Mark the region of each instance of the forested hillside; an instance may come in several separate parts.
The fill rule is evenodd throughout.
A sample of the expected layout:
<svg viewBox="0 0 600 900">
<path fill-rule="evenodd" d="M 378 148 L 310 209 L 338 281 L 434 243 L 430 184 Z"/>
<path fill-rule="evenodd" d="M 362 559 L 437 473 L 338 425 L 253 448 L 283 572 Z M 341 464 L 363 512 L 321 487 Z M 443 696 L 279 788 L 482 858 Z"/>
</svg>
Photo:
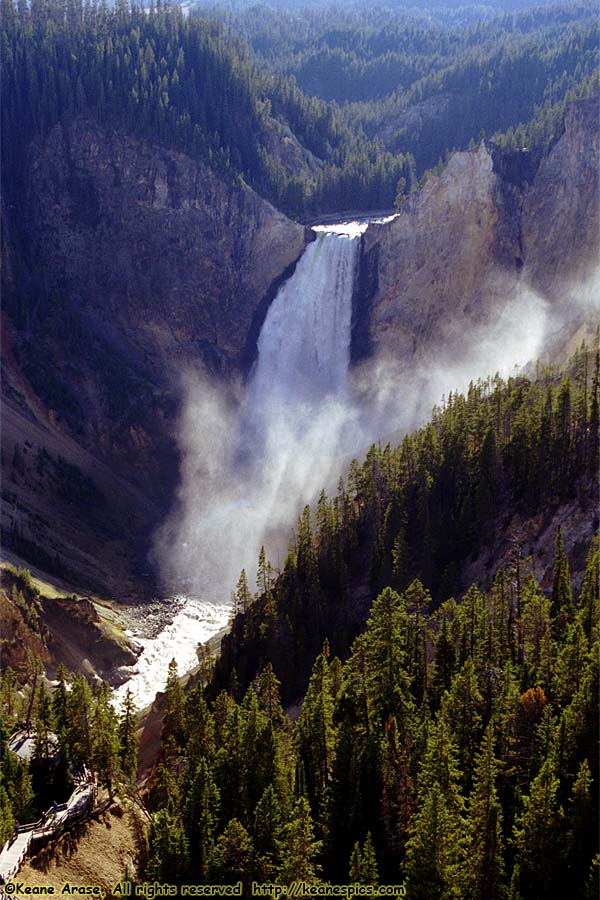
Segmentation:
<svg viewBox="0 0 600 900">
<path fill-rule="evenodd" d="M 550 5 L 496 15 L 480 7 L 461 7 L 468 20 L 454 23 L 449 8 L 428 9 L 426 14 L 389 3 L 375 10 L 363 3 L 350 7 L 333 6 L 324 11 L 275 8 L 267 4 L 229 16 L 218 6 L 198 6 L 226 19 L 231 28 L 247 38 L 258 59 L 275 71 L 292 77 L 305 94 L 342 104 L 343 120 L 390 151 L 414 155 L 418 176 L 453 149 L 464 148 L 483 133 L 489 136 L 530 124 L 526 135 L 521 135 L 520 146 L 541 146 L 557 135 L 565 100 L 588 95 L 598 83 L 598 26 L 593 3 L 581 2 L 574 4 Z"/>
<path fill-rule="evenodd" d="M 16 184 L 27 141 L 57 123 L 92 114 L 103 124 L 117 125 L 206 161 L 226 179 L 242 178 L 291 215 L 307 215 L 342 209 L 390 208 L 416 186 L 416 179 L 453 149 L 464 147 L 484 131 L 489 135 L 512 128 L 511 142 L 545 145 L 559 134 L 566 100 L 588 95 L 597 83 L 598 28 L 592 3 L 540 8 L 463 27 L 450 27 L 396 11 L 385 12 L 382 22 L 369 11 L 291 14 L 266 8 L 229 19 L 226 26 L 213 18 L 184 17 L 181 11 L 159 3 L 147 13 L 141 7 L 119 3 L 113 10 L 96 3 L 32 3 L 30 7 L 3 0 L 2 73 L 5 97 L 2 114 L 4 170 Z M 219 10 L 209 9 L 210 15 L 224 17 Z"/>
<path fill-rule="evenodd" d="M 378 592 L 388 585 L 401 592 L 417 577 L 432 593 L 434 606 L 461 589 L 461 572 L 466 562 L 482 554 L 514 511 L 530 517 L 577 500 L 588 506 L 591 532 L 594 516 L 591 495 L 597 496 L 598 442 L 598 356 L 586 351 L 578 354 L 574 372 L 560 379 L 550 371 L 539 381 L 521 377 L 504 382 L 497 378 L 471 385 L 468 395 L 451 394 L 426 427 L 404 438 L 399 447 L 373 445 L 362 463 L 353 462 L 335 497 L 321 496 L 314 510 L 304 508 L 280 578 L 252 604 L 242 576 L 237 594 L 237 608 L 243 611 L 224 640 L 215 675 L 215 685 L 227 687 L 234 668 L 244 690 L 265 658 L 272 661 L 283 683 L 286 703 L 304 690 L 311 660 L 327 636 L 335 654 L 344 654 Z"/>
<path fill-rule="evenodd" d="M 238 611 L 205 694 L 201 684 L 185 697 L 173 662 L 166 690 L 162 748 L 147 799 L 153 812 L 145 877 L 224 882 L 319 880 L 368 884 L 407 882 L 408 896 L 419 898 L 559 898 L 567 889 L 580 898 L 595 896 L 598 872 L 593 861 L 597 831 L 599 614 L 600 558 L 597 537 L 592 540 L 580 589 L 573 588 L 560 527 L 555 533 L 553 584 L 543 591 L 520 549 L 482 585 L 455 593 L 461 561 L 481 552 L 509 510 L 518 509 L 527 517 L 573 500 L 588 508 L 591 535 L 598 460 L 598 360 L 581 351 L 570 377 L 549 372 L 536 382 L 521 378 L 473 385 L 467 397 L 452 395 L 426 428 L 406 438 L 398 449 L 373 447 L 331 503 L 322 495 L 315 511 L 305 510 L 282 574 L 278 579 L 261 553 L 255 594 L 242 573 L 236 597 Z M 365 570 L 370 573 L 363 592 L 370 608 L 355 618 L 358 586 Z M 302 698 L 292 726 L 281 706 Z"/>
<path fill-rule="evenodd" d="M 409 160 L 391 155 L 345 125 L 334 107 L 306 97 L 284 78 L 265 79 L 246 48 L 214 20 L 184 19 L 180 11 L 160 7 L 148 14 L 133 4 L 130 8 L 123 4 L 112 10 L 96 4 L 32 4 L 30 11 L 7 0 L 3 3 L 2 72 L 5 100 L 2 111 L 4 173 L 24 177 L 18 168 L 29 140 L 59 121 L 67 122 L 79 115 L 91 114 L 102 124 L 113 124 L 209 163 L 225 179 L 245 178 L 254 188 L 286 210 L 297 213 L 309 205 L 316 210 L 337 208 L 340 192 L 360 205 L 383 207 L 393 205 L 400 176 L 410 181 Z M 314 159 L 311 167 L 286 167 L 279 158 L 284 151 L 280 143 L 298 138 Z M 297 138 L 281 137 L 279 130 L 288 121 Z"/>
</svg>

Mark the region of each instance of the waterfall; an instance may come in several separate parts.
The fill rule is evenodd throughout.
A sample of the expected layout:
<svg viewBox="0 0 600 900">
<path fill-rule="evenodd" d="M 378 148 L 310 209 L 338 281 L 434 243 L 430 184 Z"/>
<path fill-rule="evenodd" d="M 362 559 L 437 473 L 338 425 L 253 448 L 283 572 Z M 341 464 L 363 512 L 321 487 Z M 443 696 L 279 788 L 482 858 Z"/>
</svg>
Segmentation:
<svg viewBox="0 0 600 900">
<path fill-rule="evenodd" d="M 197 636 L 206 626 L 205 639 L 227 620 L 227 601 L 243 566 L 252 590 L 256 563 L 262 543 L 276 569 L 282 565 L 297 515 L 340 470 L 340 453 L 355 429 L 357 410 L 350 400 L 349 371 L 353 295 L 362 226 L 317 229 L 317 238 L 307 246 L 291 278 L 281 287 L 269 309 L 259 336 L 257 360 L 241 401 L 234 403 L 225 385 L 190 378 L 179 437 L 183 456 L 179 507 L 157 536 L 157 550 L 164 575 L 187 596 L 172 622 L 158 637 L 143 640 L 144 652 L 129 683 L 140 703 L 150 700 L 153 689 L 163 686 L 169 659 L 174 651 L 186 667 L 193 661 Z"/>
<path fill-rule="evenodd" d="M 360 241 L 359 236 L 320 231 L 315 241 L 308 246 L 298 264 L 294 275 L 282 286 L 268 312 L 258 340 L 258 359 L 249 390 L 249 404 L 252 409 L 264 408 L 265 402 L 274 398 L 293 407 L 299 403 L 315 404 L 328 394 L 344 392 L 350 357 L 352 298 Z"/>
</svg>

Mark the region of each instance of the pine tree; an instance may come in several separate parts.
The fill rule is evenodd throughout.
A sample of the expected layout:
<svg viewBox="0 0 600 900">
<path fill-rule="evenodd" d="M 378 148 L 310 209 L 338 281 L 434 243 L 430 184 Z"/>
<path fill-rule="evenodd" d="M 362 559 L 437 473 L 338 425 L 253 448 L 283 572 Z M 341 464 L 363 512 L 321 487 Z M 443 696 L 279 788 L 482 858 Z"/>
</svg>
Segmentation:
<svg viewBox="0 0 600 900">
<path fill-rule="evenodd" d="M 405 601 L 393 590 L 386 588 L 376 599 L 371 610 L 364 639 L 365 668 L 370 706 L 381 721 L 385 721 L 391 714 L 395 717 L 398 727 L 402 733 L 408 728 L 414 705 L 410 692 L 411 680 L 406 668 L 406 652 L 409 624 Z"/>
<path fill-rule="evenodd" d="M 368 832 L 363 846 L 361 862 L 361 883 L 367 885 L 377 886 L 379 882 L 379 878 L 377 865 L 377 861 L 370 831 Z"/>
<path fill-rule="evenodd" d="M 15 819 L 8 794 L 2 782 L 0 780 L 0 847 L 2 847 L 12 834 L 15 826 Z"/>
<path fill-rule="evenodd" d="M 249 887 L 253 874 L 253 848 L 252 841 L 247 831 L 237 819 L 230 819 L 224 831 L 219 837 L 211 854 L 209 865 L 209 878 L 213 883 L 234 885 L 241 881 L 245 887 Z"/>
<path fill-rule="evenodd" d="M 183 822 L 190 852 L 190 864 L 193 875 L 204 882 L 208 873 L 208 863 L 214 845 L 215 831 L 220 804 L 220 796 L 209 767 L 205 759 L 201 759 L 192 780 L 185 802 L 183 812 Z"/>
<path fill-rule="evenodd" d="M 584 674 L 588 656 L 588 647 L 584 630 L 578 621 L 569 626 L 563 648 L 559 654 L 556 662 L 552 687 L 553 693 L 562 706 L 567 705 L 569 699 L 575 695 L 580 687 Z"/>
<path fill-rule="evenodd" d="M 507 895 L 504 883 L 504 854 L 502 824 L 502 811 L 496 786 L 498 762 L 494 754 L 494 727 L 491 722 L 486 729 L 475 765 L 474 783 L 468 806 L 466 854 L 462 870 L 463 900 L 501 900 Z"/>
<path fill-rule="evenodd" d="M 417 900 L 435 897 L 461 900 L 459 875 L 464 849 L 464 801 L 460 793 L 456 746 L 451 736 L 444 716 L 440 715 L 431 729 L 427 744 L 427 748 L 418 781 L 417 810 L 411 822 L 410 835 L 406 848 L 406 871 L 409 895 Z"/>
<path fill-rule="evenodd" d="M 39 690 L 36 710 L 34 720 L 34 739 L 35 743 L 34 754 L 36 760 L 46 762 L 54 755 L 54 741 L 52 729 L 53 725 L 52 709 L 50 697 L 44 685 L 41 685 Z"/>
<path fill-rule="evenodd" d="M 92 757 L 92 706 L 93 700 L 90 688 L 85 678 L 78 674 L 74 680 L 68 698 L 68 743 L 70 750 L 70 755 L 73 762 L 78 765 L 90 765 Z"/>
<path fill-rule="evenodd" d="M 560 880 L 559 876 L 564 850 L 562 835 L 563 810 L 558 801 L 559 781 L 555 774 L 553 761 L 548 759 L 532 782 L 529 796 L 523 797 L 523 810 L 516 818 L 513 833 L 513 843 L 516 853 L 513 875 L 513 891 L 518 890 L 521 896 L 537 900 L 548 900 L 561 895 Z"/>
<path fill-rule="evenodd" d="M 270 661 L 262 670 L 257 680 L 256 690 L 259 703 L 263 711 L 274 725 L 280 725 L 283 721 L 283 711 L 281 703 L 280 688 L 280 682 L 276 676 Z"/>
<path fill-rule="evenodd" d="M 8 665 L 2 674 L 1 672 L 0 703 L 5 713 L 6 719 L 9 724 L 12 724 L 13 716 L 16 716 L 17 704 L 17 699 L 16 692 L 17 682 L 14 670 Z"/>
<path fill-rule="evenodd" d="M 578 607 L 578 618 L 581 622 L 589 645 L 591 645 L 594 634 L 597 634 L 598 624 L 600 620 L 600 542 L 595 535 L 591 542 L 580 592 Z"/>
<path fill-rule="evenodd" d="M 33 711 L 35 708 L 38 697 L 38 689 L 44 669 L 43 662 L 31 649 L 27 648 L 27 684 L 30 685 L 29 694 L 29 699 L 25 718 L 28 726 L 31 724 Z"/>
<path fill-rule="evenodd" d="M 252 685 L 247 692 L 242 706 L 243 718 L 241 733 L 241 796 L 245 822 L 250 826 L 256 806 L 267 786 L 277 781 L 277 743 L 272 725 L 260 708 Z"/>
<path fill-rule="evenodd" d="M 462 773 L 463 783 L 469 787 L 472 778 L 474 754 L 482 731 L 481 727 L 483 708 L 483 699 L 475 673 L 473 661 L 470 657 L 458 673 L 454 675 L 449 693 L 445 697 L 444 714 L 448 716 L 448 721 L 452 723 L 453 731 L 456 738 L 459 756 L 459 767 Z"/>
<path fill-rule="evenodd" d="M 288 885 L 295 881 L 302 881 L 312 884 L 317 882 L 320 869 L 316 862 L 316 858 L 321 850 L 321 842 L 314 840 L 314 829 L 309 804 L 305 797 L 300 797 L 296 802 L 289 822 L 284 831 L 281 853 L 282 863 L 279 870 L 279 880 L 284 884 Z"/>
<path fill-rule="evenodd" d="M 192 691 L 188 692 L 185 701 L 185 718 L 184 729 L 188 771 L 194 772 L 201 758 L 212 759 L 215 749 L 215 734 L 214 719 L 205 700 L 202 686 L 198 685 Z"/>
<path fill-rule="evenodd" d="M 573 611 L 572 607 L 573 603 L 568 560 L 564 550 L 561 528 L 559 524 L 556 535 L 554 555 L 554 567 L 552 593 L 551 601 L 552 605 L 552 614 L 555 620 L 556 634 L 560 635 L 572 616 Z"/>
<path fill-rule="evenodd" d="M 433 695 L 439 703 L 444 692 L 449 690 L 456 662 L 456 652 L 447 616 L 444 611 L 448 604 L 444 604 L 441 610 L 441 622 L 436 644 L 435 665 L 431 688 Z"/>
<path fill-rule="evenodd" d="M 161 883 L 182 884 L 188 876 L 188 846 L 180 818 L 173 811 L 165 807 L 152 815 L 148 832 L 147 843 L 147 860 L 144 876 L 151 882 L 157 881 Z"/>
<path fill-rule="evenodd" d="M 234 704 L 231 708 L 222 729 L 221 740 L 214 758 L 214 776 L 218 788 L 223 809 L 227 810 L 228 817 L 245 821 L 244 777 L 245 779 L 243 738 L 244 724 L 242 713 L 238 705 Z"/>
<path fill-rule="evenodd" d="M 249 588 L 245 569 L 242 569 L 238 580 L 234 597 L 234 615 L 246 613 L 252 602 L 252 595 Z"/>
<path fill-rule="evenodd" d="M 297 755 L 303 761 L 308 796 L 312 810 L 319 820 L 324 820 L 327 815 L 334 749 L 333 712 L 333 701 L 330 688 L 328 657 L 329 651 L 326 644 L 322 652 L 316 659 L 303 704 L 296 731 Z"/>
<path fill-rule="evenodd" d="M 118 728 L 119 748 L 119 762 L 120 768 L 124 775 L 133 780 L 137 772 L 137 763 L 138 745 L 136 732 L 137 728 L 137 718 L 135 706 L 130 688 L 128 688 L 124 699 Z"/>
<path fill-rule="evenodd" d="M 268 785 L 256 807 L 254 819 L 253 834 L 256 866 L 257 870 L 256 877 L 265 881 L 273 881 L 279 865 L 283 820 L 281 806 L 273 785 Z"/>
<path fill-rule="evenodd" d="M 596 837 L 598 833 L 598 817 L 592 797 L 593 782 L 588 761 L 584 760 L 581 764 L 574 782 L 567 810 L 568 831 L 566 841 L 564 890 L 572 890 L 575 886 L 582 894 L 597 844 Z"/>
<path fill-rule="evenodd" d="M 98 694 L 93 719 L 92 764 L 99 777 L 100 781 L 108 790 L 110 799 L 112 801 L 114 788 L 119 772 L 119 747 L 118 724 L 117 716 L 110 702 L 110 691 L 108 685 L 103 681 Z"/>
<path fill-rule="evenodd" d="M 383 837 L 382 855 L 390 877 L 394 874 L 394 870 L 403 856 L 410 818 L 413 811 L 414 800 L 413 782 L 409 773 L 407 748 L 404 742 L 398 740 L 397 726 L 394 719 L 390 718 L 386 723 L 383 743 L 382 762 L 382 784 L 381 813 Z"/>
<path fill-rule="evenodd" d="M 349 883 L 376 886 L 379 884 L 379 877 L 376 857 L 370 832 L 366 836 L 362 852 L 358 841 L 355 843 L 350 860 L 349 875 Z"/>
<path fill-rule="evenodd" d="M 14 819 L 20 823 L 32 821 L 34 817 L 34 794 L 31 775 L 28 763 L 24 760 L 17 759 L 9 764 L 9 772 L 5 771 L 7 767 L 3 765 L 2 779 L 5 784 L 9 797 Z"/>
<path fill-rule="evenodd" d="M 359 842 L 356 841 L 353 848 L 350 859 L 348 880 L 350 884 L 354 884 L 361 883 L 362 875 L 362 856 Z"/>
<path fill-rule="evenodd" d="M 184 722 L 185 696 L 179 678 L 177 661 L 173 658 L 169 663 L 167 680 L 165 690 L 165 709 L 163 721 L 163 733 L 173 738 L 179 746 L 183 742 L 184 732 Z"/>
</svg>

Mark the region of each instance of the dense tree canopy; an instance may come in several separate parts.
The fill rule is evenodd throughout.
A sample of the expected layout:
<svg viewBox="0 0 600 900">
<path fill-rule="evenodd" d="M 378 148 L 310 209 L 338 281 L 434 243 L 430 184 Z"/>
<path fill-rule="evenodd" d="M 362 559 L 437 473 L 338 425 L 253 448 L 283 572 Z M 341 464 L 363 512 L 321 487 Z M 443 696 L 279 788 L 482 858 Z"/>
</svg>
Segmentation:
<svg viewBox="0 0 600 900">
<path fill-rule="evenodd" d="M 447 599 L 466 556 L 477 555 L 509 508 L 526 517 L 586 500 L 598 461 L 591 411 L 598 398 L 598 360 L 583 347 L 564 376 L 549 369 L 536 378 L 493 379 L 471 386 L 467 396 L 451 395 L 427 427 L 406 438 L 398 449 L 373 447 L 331 503 L 322 494 L 313 518 L 309 507 L 303 513 L 283 573 L 265 589 L 263 579 L 236 614 L 209 684 L 190 693 L 182 734 L 165 732 L 154 783 L 169 776 L 186 799 L 181 817 L 170 805 L 174 835 L 183 832 L 191 853 L 186 877 L 208 878 L 197 862 L 206 859 L 206 873 L 236 872 L 237 880 L 331 882 L 403 883 L 414 897 L 501 900 L 510 897 L 562 897 L 567 889 L 581 897 L 595 878 L 593 860 L 598 822 L 598 686 L 600 603 L 600 555 L 597 536 L 592 539 L 581 588 L 574 590 L 561 530 L 555 532 L 554 577 L 543 591 L 519 545 L 484 590 L 472 586 Z M 370 613 L 354 632 L 350 614 L 358 588 L 372 597 Z M 282 698 L 302 705 L 292 723 L 282 712 Z M 356 581 L 371 559 L 368 583 Z M 156 824 L 164 814 L 159 801 L 154 803 Z M 427 571 L 432 593 L 417 578 Z M 198 749 L 199 719 L 206 739 Z"/>
<path fill-rule="evenodd" d="M 118 127 L 182 150 L 208 163 L 225 179 L 241 178 L 292 215 L 314 215 L 334 210 L 390 208 L 415 186 L 417 178 L 454 148 L 464 148 L 482 132 L 510 132 L 499 140 L 515 146 L 547 144 L 560 132 L 565 100 L 590 93 L 597 84 L 598 30 L 591 3 L 582 2 L 505 16 L 468 27 L 445 27 L 401 12 L 387 13 L 379 23 L 374 13 L 311 13 L 299 18 L 265 9 L 227 21 L 189 16 L 161 1 L 146 10 L 136 3 L 119 2 L 112 8 L 95 0 L 36 0 L 30 4 L 2 0 L 2 158 L 7 188 L 23 179 L 28 140 L 60 122 L 91 114 L 108 127 Z M 290 129 L 295 155 L 286 160 Z"/>
</svg>

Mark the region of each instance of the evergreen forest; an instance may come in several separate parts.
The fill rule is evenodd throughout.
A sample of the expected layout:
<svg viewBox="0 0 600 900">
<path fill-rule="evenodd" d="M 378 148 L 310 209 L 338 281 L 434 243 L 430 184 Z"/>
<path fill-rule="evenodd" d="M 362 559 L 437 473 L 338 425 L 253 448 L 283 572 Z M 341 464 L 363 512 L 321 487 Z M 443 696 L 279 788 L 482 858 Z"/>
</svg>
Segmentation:
<svg viewBox="0 0 600 900">
<path fill-rule="evenodd" d="M 27 145 L 57 123 L 91 115 L 107 127 L 119 128 L 178 149 L 207 163 L 226 180 L 241 178 L 292 216 L 314 216 L 337 210 L 391 209 L 450 153 L 486 136 L 513 149 L 540 153 L 560 136 L 565 104 L 598 88 L 598 26 L 594 3 L 587 0 L 504 13 L 459 24 L 393 8 L 382 12 L 365 9 L 291 12 L 262 7 L 236 13 L 195 7 L 190 16 L 160 0 L 148 9 L 119 0 L 113 8 L 95 0 L 2 0 L 2 161 L 8 185 L 27 177 L 23 167 Z M 279 148 L 288 140 L 296 147 L 293 165 Z"/>
<path fill-rule="evenodd" d="M 410 898 L 546 900 L 565 896 L 595 898 L 598 888 L 598 704 L 600 628 L 600 547 L 596 536 L 588 547 L 584 576 L 574 585 L 560 527 L 555 528 L 553 582 L 543 589 L 516 535 L 506 560 L 480 584 L 461 589 L 459 576 L 465 561 L 483 555 L 504 521 L 516 513 L 526 520 L 597 499 L 600 355 L 581 347 L 565 373 L 547 367 L 534 377 L 492 378 L 449 396 L 425 427 L 404 438 L 398 448 L 373 446 L 361 463 L 354 461 L 333 500 L 324 495 L 301 515 L 282 573 L 276 573 L 261 550 L 255 591 L 241 572 L 230 627 L 216 661 L 203 651 L 197 676 L 184 691 L 173 659 L 162 699 L 161 747 L 143 796 L 151 816 L 141 873 L 146 881 L 175 884 L 319 883 L 405 886 Z M 24 681 L 8 668 L 2 676 L 2 744 L 15 721 L 31 721 L 36 748 L 30 765 L 3 752 L 0 776 L 3 840 L 17 819 L 36 814 L 75 766 L 89 766 L 109 793 L 134 788 L 137 750 L 136 714 L 129 694 L 118 716 L 105 683 L 92 691 L 85 678 L 60 671 L 51 697 L 43 683 L 40 664 L 31 653 Z M 27 571 L 12 570 L 13 595 L 35 620 L 36 594 Z"/>
<path fill-rule="evenodd" d="M 598 890 L 598 686 L 600 602 L 600 548 L 596 537 L 588 548 L 585 575 L 574 590 L 560 526 L 555 530 L 553 580 L 544 591 L 534 578 L 532 565 L 515 537 L 512 554 L 483 584 L 461 590 L 458 575 L 466 559 L 482 555 L 499 525 L 512 510 L 527 518 L 588 499 L 590 483 L 597 502 L 599 356 L 581 347 L 567 373 L 544 369 L 537 378 L 493 379 L 471 385 L 467 395 L 451 394 L 426 426 L 395 448 L 372 446 L 362 463 L 354 462 L 333 500 L 324 495 L 301 515 L 282 573 L 277 576 L 261 551 L 254 591 L 242 571 L 237 587 L 232 623 L 215 664 L 203 655 L 198 685 L 184 694 L 173 661 L 166 687 L 161 751 L 149 786 L 148 805 L 154 812 L 148 842 L 147 877 L 159 880 L 175 870 L 183 881 L 311 883 L 405 884 L 409 898 L 526 898 L 593 897 Z"/>
<path fill-rule="evenodd" d="M 299 515 L 282 564 L 274 567 L 262 547 L 253 584 L 243 569 L 232 597 L 232 614 L 218 652 L 199 646 L 197 669 L 185 682 L 174 658 L 153 710 L 136 710 L 130 691 L 119 711 L 108 683 L 59 667 L 52 673 L 40 592 L 29 570 L 3 565 L 6 604 L 29 644 L 26 650 L 0 641 L 0 849 L 22 823 L 36 821 L 56 798 L 68 796 L 80 771 L 91 772 L 110 803 L 118 796 L 143 807 L 147 819 L 137 874 L 123 877 L 175 885 L 238 885 L 250 896 L 252 884 L 399 886 L 411 900 L 590 900 L 600 891 L 599 813 L 600 553 L 599 538 L 600 356 L 598 332 L 592 350 L 583 342 L 563 367 L 538 363 L 507 379 L 492 375 L 444 398 L 427 423 L 393 444 L 375 444 L 346 468 L 332 497 L 324 491 Z M 599 26 L 596 0 L 548 3 L 429 4 L 311 3 L 172 3 L 167 0 L 0 0 L 2 205 L 15 221 L 36 148 L 57 127 L 87 121 L 188 155 L 230 185 L 247 185 L 290 217 L 306 222 L 329 213 L 397 210 L 457 150 L 488 140 L 511 159 L 511 178 L 521 187 L 532 180 L 540 159 L 562 136 L 567 105 L 599 91 Z M 26 314 L 8 324 L 35 374 L 28 378 L 44 430 L 55 429 L 68 404 L 35 354 L 49 306 L 39 302 L 37 333 Z M 51 303 L 76 311 L 59 320 L 59 352 L 76 383 L 92 379 L 69 358 L 70 338 L 92 357 L 86 322 L 108 333 L 75 293 L 66 301 L 58 292 Z M 60 456 L 54 473 L 71 517 L 94 515 L 101 501 L 93 483 Z M 103 355 L 100 375 L 116 402 L 89 442 L 109 442 L 124 388 L 117 356 Z M 544 579 L 532 549 L 541 534 L 551 534 L 553 569 Z M 29 761 L 8 750 L 8 741 L 19 728 L 30 731 L 34 749 Z M 159 325 L 182 345 L 203 342 L 166 317 Z M 132 456 L 151 444 L 147 433 L 125 421 Z M 44 274 L 16 288 L 31 293 L 33 309 L 45 290 Z M 163 415 L 158 378 L 148 394 L 148 417 Z M 13 413 L 29 429 L 34 417 L 16 390 Z M 12 475 L 23 476 L 26 441 L 12 452 Z M 585 539 L 564 539 L 577 517 L 586 518 Z M 67 577 L 69 560 L 52 565 L 38 555 L 39 565 Z M 28 242 L 30 222 L 18 222 L 18 241 Z M 141 479 L 163 478 L 159 460 Z M 8 496 L 14 532 L 19 500 Z M 156 729 L 152 755 L 146 730 L 151 720 Z M 109 339 L 120 349 L 119 321 Z M 52 465 L 39 451 L 40 475 Z"/>
</svg>

